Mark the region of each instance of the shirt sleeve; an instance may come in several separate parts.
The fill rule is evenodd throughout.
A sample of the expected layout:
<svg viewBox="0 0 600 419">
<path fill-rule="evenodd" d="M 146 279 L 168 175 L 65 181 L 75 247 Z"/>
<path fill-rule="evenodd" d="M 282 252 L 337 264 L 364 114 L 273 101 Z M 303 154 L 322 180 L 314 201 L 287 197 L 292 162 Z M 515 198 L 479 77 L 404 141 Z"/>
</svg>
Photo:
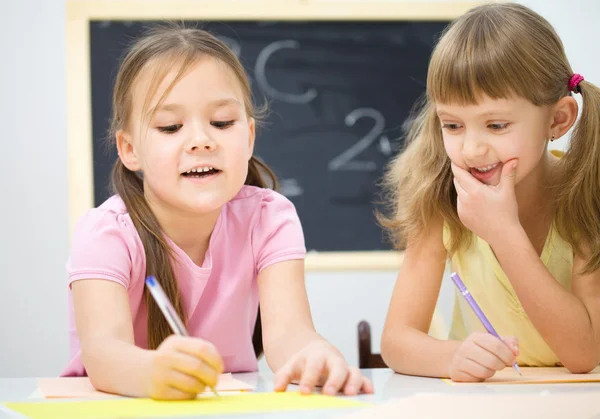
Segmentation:
<svg viewBox="0 0 600 419">
<path fill-rule="evenodd" d="M 132 263 L 128 244 L 130 233 L 126 223 L 125 216 L 103 209 L 97 208 L 89 211 L 80 219 L 76 225 L 71 245 L 71 250 L 67 265 L 68 280 L 69 286 L 75 281 L 83 279 L 103 279 L 116 282 L 128 289 L 130 282 Z"/>
<path fill-rule="evenodd" d="M 299 217 L 292 202 L 277 192 L 270 190 L 265 190 L 262 200 L 257 224 L 253 232 L 253 246 L 256 259 L 256 268 L 258 273 L 272 264 L 288 260 L 299 259 L 304 259 L 306 252 L 303 232 Z"/>
</svg>

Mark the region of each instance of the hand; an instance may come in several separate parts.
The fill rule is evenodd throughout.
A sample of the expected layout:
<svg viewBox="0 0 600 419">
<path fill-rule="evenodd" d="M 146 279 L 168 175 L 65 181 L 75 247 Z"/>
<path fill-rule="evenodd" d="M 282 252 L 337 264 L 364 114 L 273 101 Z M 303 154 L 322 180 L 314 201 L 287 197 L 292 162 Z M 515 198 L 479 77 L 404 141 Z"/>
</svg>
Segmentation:
<svg viewBox="0 0 600 419">
<path fill-rule="evenodd" d="M 519 352 L 517 338 L 513 337 L 505 337 L 501 340 L 494 336 L 488 333 L 481 333 L 477 332 L 470 335 L 461 345 L 455 353 L 450 366 L 449 373 L 450 378 L 454 381 L 463 382 L 479 382 L 491 377 L 498 371 L 513 365 Z"/>
<path fill-rule="evenodd" d="M 373 386 L 370 380 L 362 375 L 359 369 L 348 365 L 339 351 L 325 341 L 313 341 L 291 358 L 277 373 L 275 377 L 275 391 L 285 391 L 289 383 L 299 383 L 302 394 L 309 394 L 315 386 L 323 386 L 323 394 L 334 395 L 340 391 L 349 396 L 363 392 L 368 394 L 373 393 Z"/>
<path fill-rule="evenodd" d="M 223 371 L 223 361 L 216 348 L 209 342 L 196 338 L 172 335 L 161 343 L 154 353 L 152 366 L 149 395 L 155 399 L 195 399 L 199 393 L 203 392 L 207 385 L 211 387 L 216 386 L 219 374 Z"/>
<path fill-rule="evenodd" d="M 492 186 L 482 183 L 476 179 L 467 171 L 452 163 L 451 165 L 454 176 L 454 183 L 457 193 L 457 210 L 460 220 L 468 229 L 491 245 L 493 241 L 501 237 L 507 230 L 514 226 L 520 226 L 518 214 L 518 207 L 515 194 L 515 181 L 517 161 L 513 159 L 503 164 L 500 182 L 497 186 Z"/>
</svg>

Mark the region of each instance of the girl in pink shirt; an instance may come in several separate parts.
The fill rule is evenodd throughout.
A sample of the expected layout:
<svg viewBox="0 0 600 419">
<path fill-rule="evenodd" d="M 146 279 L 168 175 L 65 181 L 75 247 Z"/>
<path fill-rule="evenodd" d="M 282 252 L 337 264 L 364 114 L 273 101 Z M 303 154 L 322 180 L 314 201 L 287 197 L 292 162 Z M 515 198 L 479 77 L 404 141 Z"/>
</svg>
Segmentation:
<svg viewBox="0 0 600 419">
<path fill-rule="evenodd" d="M 171 399 L 193 398 L 207 386 L 214 386 L 221 372 L 256 371 L 257 363 L 251 340 L 260 300 L 264 349 L 268 364 L 276 373 L 275 390 L 284 390 L 290 382 L 299 382 L 304 393 L 321 384 L 326 394 L 372 392 L 372 384 L 355 368 L 349 367 L 340 353 L 315 332 L 305 291 L 303 265 L 305 250 L 301 225 L 292 202 L 266 186 L 276 182 L 269 168 L 252 156 L 258 112 L 253 105 L 247 75 L 233 52 L 215 37 L 198 29 L 163 28 L 154 30 L 135 43 L 122 62 L 114 87 L 112 130 L 119 156 L 112 171 L 112 183 L 116 194 L 97 208 L 89 210 L 78 222 L 67 267 L 71 289 L 70 322 L 71 359 L 62 376 L 88 375 L 97 389 L 122 395 Z M 154 274 L 184 321 L 191 337 L 175 336 L 143 284 L 146 277 Z"/>
</svg>

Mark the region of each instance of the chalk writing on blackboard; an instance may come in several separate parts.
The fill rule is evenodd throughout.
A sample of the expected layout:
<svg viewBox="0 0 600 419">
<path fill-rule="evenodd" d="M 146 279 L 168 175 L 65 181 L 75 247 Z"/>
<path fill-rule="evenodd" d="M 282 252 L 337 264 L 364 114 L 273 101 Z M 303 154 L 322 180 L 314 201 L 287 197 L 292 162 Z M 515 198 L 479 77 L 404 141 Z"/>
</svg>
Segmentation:
<svg viewBox="0 0 600 419">
<path fill-rule="evenodd" d="M 273 98 L 278 99 L 291 104 L 306 104 L 312 101 L 317 95 L 316 89 L 312 88 L 301 94 L 297 94 L 281 92 L 274 88 L 268 81 L 266 75 L 266 67 L 269 59 L 276 51 L 283 49 L 296 49 L 300 47 L 299 41 L 294 40 L 281 40 L 270 43 L 262 49 L 257 58 L 255 68 L 255 76 L 261 90 Z"/>
<path fill-rule="evenodd" d="M 379 149 L 383 154 L 390 155 L 392 151 L 389 139 L 382 135 L 385 129 L 385 120 L 382 114 L 378 110 L 371 108 L 358 108 L 349 113 L 345 119 L 345 124 L 351 128 L 360 118 L 371 118 L 374 122 L 372 129 L 363 136 L 360 140 L 344 151 L 335 157 L 329 162 L 328 167 L 330 171 L 343 170 L 370 171 L 377 170 L 377 164 L 372 161 L 364 161 L 352 160 L 368 148 L 379 138 L 381 145 Z"/>
</svg>

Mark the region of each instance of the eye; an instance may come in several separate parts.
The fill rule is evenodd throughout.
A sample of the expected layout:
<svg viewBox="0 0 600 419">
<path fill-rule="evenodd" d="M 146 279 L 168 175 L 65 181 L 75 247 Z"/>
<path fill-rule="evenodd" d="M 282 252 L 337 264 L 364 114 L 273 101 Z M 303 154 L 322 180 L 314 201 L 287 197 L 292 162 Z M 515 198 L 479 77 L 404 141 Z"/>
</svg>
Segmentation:
<svg viewBox="0 0 600 419">
<path fill-rule="evenodd" d="M 182 126 L 182 124 L 176 124 L 174 125 L 165 126 L 161 127 L 157 127 L 158 130 L 163 133 L 169 134 L 173 134 L 177 132 Z"/>
<path fill-rule="evenodd" d="M 233 125 L 234 124 L 234 120 L 231 120 L 227 121 L 211 121 L 211 125 L 219 129 L 225 129 Z"/>
<path fill-rule="evenodd" d="M 501 131 L 506 129 L 510 124 L 508 123 L 492 123 L 494 124 L 489 124 L 488 127 L 489 128 L 494 131 Z"/>
<path fill-rule="evenodd" d="M 459 124 L 451 123 L 443 123 L 441 128 L 447 131 L 452 132 L 458 131 L 458 130 L 463 127 Z"/>
</svg>

